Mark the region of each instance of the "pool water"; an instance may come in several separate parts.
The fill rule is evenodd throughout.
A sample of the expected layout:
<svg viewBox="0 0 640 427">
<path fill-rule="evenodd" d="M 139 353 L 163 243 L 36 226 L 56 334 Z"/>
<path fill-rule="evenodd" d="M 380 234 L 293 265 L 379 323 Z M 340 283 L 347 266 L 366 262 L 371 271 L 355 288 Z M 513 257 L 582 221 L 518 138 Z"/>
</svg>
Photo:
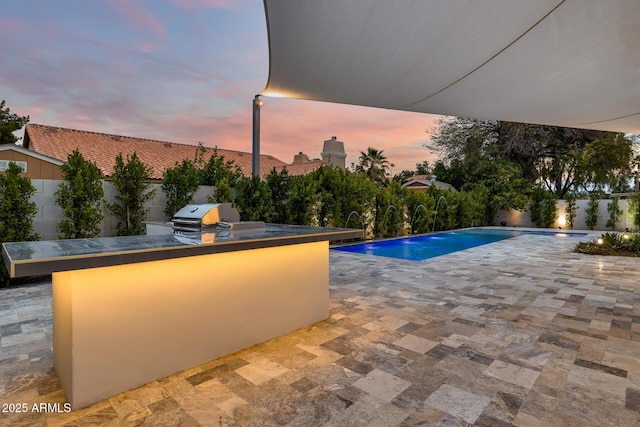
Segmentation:
<svg viewBox="0 0 640 427">
<path fill-rule="evenodd" d="M 582 237 L 586 234 L 576 233 L 567 233 L 547 231 L 524 231 L 508 229 L 465 229 L 432 234 L 349 245 L 332 248 L 336 250 L 371 255 L 395 258 L 406 260 L 419 261 L 507 239 L 523 235 L 542 235 L 572 237 Z"/>
</svg>

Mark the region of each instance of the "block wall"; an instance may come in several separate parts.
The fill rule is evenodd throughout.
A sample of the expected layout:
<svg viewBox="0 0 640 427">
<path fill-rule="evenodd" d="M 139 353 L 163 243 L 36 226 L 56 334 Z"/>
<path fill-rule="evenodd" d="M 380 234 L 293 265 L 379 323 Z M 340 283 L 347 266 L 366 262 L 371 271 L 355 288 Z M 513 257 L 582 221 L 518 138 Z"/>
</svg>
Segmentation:
<svg viewBox="0 0 640 427">
<path fill-rule="evenodd" d="M 34 219 L 34 231 L 39 234 L 42 240 L 53 240 L 58 239 L 59 235 L 58 225 L 63 217 L 62 209 L 55 202 L 55 192 L 63 181 L 56 180 L 32 179 L 32 183 L 37 190 L 32 199 L 38 207 L 38 212 Z M 151 184 L 156 190 L 156 196 L 148 202 L 146 206 L 150 209 L 148 221 L 163 221 L 167 220 L 163 212 L 166 205 L 166 198 L 160 187 L 160 184 Z M 104 219 L 102 225 L 101 237 L 116 236 L 116 227 L 117 221 L 105 205 L 103 209 Z M 206 186 L 200 186 L 194 197 L 194 203 L 207 203 L 206 196 L 212 194 L 214 187 Z M 113 203 L 116 192 L 112 183 L 103 180 L 105 199 L 108 203 Z"/>
<path fill-rule="evenodd" d="M 535 224 L 531 223 L 529 212 L 513 210 L 505 211 L 502 210 L 497 213 L 495 224 L 499 226 L 502 221 L 507 222 L 507 226 L 528 227 L 535 227 Z M 616 224 L 615 231 L 622 231 L 628 229 L 633 231 L 637 228 L 633 223 L 632 216 L 628 211 L 628 202 L 625 198 L 618 201 L 618 206 L 623 212 Z M 586 209 L 588 204 L 588 200 L 576 200 L 576 216 L 573 229 L 578 230 L 588 230 L 585 220 L 586 218 Z M 612 199 L 601 199 L 599 205 L 599 217 L 598 222 L 594 229 L 603 231 L 612 230 L 606 226 L 609 216 L 607 208 Z M 562 218 L 566 217 L 565 208 L 566 205 L 564 200 L 558 200 L 556 205 L 557 213 L 557 219 L 554 228 L 568 229 L 568 225 L 561 222 Z"/>
</svg>

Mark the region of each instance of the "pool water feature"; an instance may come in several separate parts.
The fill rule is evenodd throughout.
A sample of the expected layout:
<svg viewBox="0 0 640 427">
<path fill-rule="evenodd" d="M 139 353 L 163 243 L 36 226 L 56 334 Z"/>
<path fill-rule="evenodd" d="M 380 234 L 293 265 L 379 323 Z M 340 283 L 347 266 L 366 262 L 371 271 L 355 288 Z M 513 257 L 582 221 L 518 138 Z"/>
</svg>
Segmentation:
<svg viewBox="0 0 640 427">
<path fill-rule="evenodd" d="M 528 231 L 508 229 L 463 229 L 432 234 L 385 240 L 343 246 L 332 248 L 336 250 L 371 255 L 395 258 L 406 260 L 419 261 L 507 239 L 524 235 L 541 235 L 571 237 L 585 237 L 585 233 L 570 233 L 550 231 Z"/>
</svg>

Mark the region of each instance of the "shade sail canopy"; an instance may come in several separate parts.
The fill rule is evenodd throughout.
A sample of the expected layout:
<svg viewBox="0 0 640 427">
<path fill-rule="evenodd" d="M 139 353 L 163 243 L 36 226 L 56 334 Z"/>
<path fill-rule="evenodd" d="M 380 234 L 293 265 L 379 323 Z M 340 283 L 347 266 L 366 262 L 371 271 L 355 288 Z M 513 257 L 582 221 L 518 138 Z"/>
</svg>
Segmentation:
<svg viewBox="0 0 640 427">
<path fill-rule="evenodd" d="M 634 0 L 412 0 L 264 0 L 270 51 L 270 75 L 263 94 L 302 99 L 456 116 L 636 133 L 640 133 L 640 2 Z"/>
</svg>

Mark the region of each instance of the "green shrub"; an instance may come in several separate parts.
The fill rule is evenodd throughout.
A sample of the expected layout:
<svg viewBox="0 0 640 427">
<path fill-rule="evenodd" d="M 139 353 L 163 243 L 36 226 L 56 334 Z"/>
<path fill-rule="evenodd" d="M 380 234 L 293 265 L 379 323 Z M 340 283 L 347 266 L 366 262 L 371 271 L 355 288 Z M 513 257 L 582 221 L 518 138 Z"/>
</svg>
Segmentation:
<svg viewBox="0 0 640 427">
<path fill-rule="evenodd" d="M 620 246 L 621 240 L 622 240 L 619 234 L 615 233 L 605 233 L 599 238 L 601 238 L 603 243 L 602 244 L 606 247 L 615 248 L 619 248 Z"/>
<path fill-rule="evenodd" d="M 274 214 L 274 207 L 272 202 L 267 184 L 258 177 L 254 176 L 250 178 L 241 178 L 238 184 L 236 202 L 236 206 L 242 219 L 248 221 L 258 221 L 271 222 Z"/>
<path fill-rule="evenodd" d="M 637 230 L 640 225 L 640 193 L 636 193 L 628 198 L 629 206 L 629 212 L 632 216 L 632 220 Z"/>
<path fill-rule="evenodd" d="M 435 202 L 432 196 L 427 191 L 409 191 L 406 199 L 408 216 L 410 215 L 409 220 L 412 234 L 425 233 L 431 231 L 431 223 L 433 216 L 432 212 L 435 210 Z"/>
<path fill-rule="evenodd" d="M 608 232 L 603 234 L 597 239 L 593 239 L 587 242 L 581 242 L 577 244 L 574 250 L 575 252 L 593 255 L 605 255 L 628 256 L 640 257 L 640 233 L 612 233 Z"/>
<path fill-rule="evenodd" d="M 112 178 L 112 182 L 117 192 L 115 196 L 116 203 L 107 204 L 117 220 L 117 236 L 141 235 L 145 233 L 145 229 L 142 223 L 148 215 L 150 208 L 145 208 L 145 204 L 155 196 L 156 190 L 151 188 L 149 177 L 152 173 L 152 168 L 142 163 L 135 152 L 131 157 L 127 156 L 126 163 L 123 161 L 122 152 L 116 158 Z"/>
<path fill-rule="evenodd" d="M 465 191 L 458 193 L 460 201 L 458 210 L 459 214 L 459 227 L 468 227 L 485 225 L 484 207 L 488 204 L 488 190 L 484 185 L 480 184 L 469 188 Z"/>
<path fill-rule="evenodd" d="M 599 217 L 599 196 L 596 194 L 592 194 L 589 199 L 586 209 L 586 214 L 585 223 L 589 229 L 593 230 L 597 224 Z"/>
<path fill-rule="evenodd" d="M 36 191 L 29 178 L 20 176 L 22 169 L 13 162 L 9 162 L 8 168 L 4 173 L 0 173 L 0 243 L 7 242 L 27 241 L 38 240 L 39 236 L 33 232 L 33 219 L 38 211 L 36 203 L 32 202 L 31 198 Z M 8 273 L 4 262 L 0 262 L 0 278 L 5 282 L 8 278 Z"/>
<path fill-rule="evenodd" d="M 274 167 L 273 170 L 266 176 L 266 181 L 273 207 L 273 215 L 271 221 L 275 223 L 285 224 L 285 223 L 289 222 L 289 210 L 287 204 L 291 189 L 291 185 L 290 178 L 285 167 L 278 173 Z"/>
<path fill-rule="evenodd" d="M 181 208 L 193 202 L 193 197 L 199 186 L 200 178 L 200 174 L 194 163 L 188 159 L 184 159 L 182 163 L 177 163 L 171 168 L 166 169 L 163 175 L 161 186 L 162 191 L 165 193 L 167 201 L 165 209 L 163 211 L 167 218 L 171 218 Z"/>
<path fill-rule="evenodd" d="M 557 200 L 554 194 L 550 193 L 547 193 L 544 202 L 542 210 L 542 224 L 546 227 L 552 227 L 557 219 L 557 213 L 556 204 Z"/>
<path fill-rule="evenodd" d="M 228 181 L 227 178 L 221 178 L 214 187 L 213 194 L 207 196 L 207 203 L 222 203 L 233 202 L 234 199 L 233 194 L 233 190 Z"/>
<path fill-rule="evenodd" d="M 363 173 L 354 173 L 329 165 L 324 165 L 306 176 L 304 180 L 306 188 L 315 188 L 315 194 L 311 196 L 313 217 L 312 221 L 315 225 L 333 227 L 343 227 L 351 212 L 356 212 L 363 217 L 365 222 L 371 222 L 375 224 L 376 206 L 375 202 L 385 187 L 379 187 L 375 184 Z M 294 184 L 292 194 L 302 195 L 296 191 L 305 189 Z M 301 202 L 296 200 L 296 204 Z"/>
<path fill-rule="evenodd" d="M 76 149 L 68 156 L 68 160 L 60 167 L 64 182 L 60 184 L 59 189 L 54 193 L 56 203 L 63 209 L 63 218 L 58 226 L 62 233 L 61 238 L 87 238 L 100 236 L 100 225 L 104 218 L 102 211 L 104 192 L 99 170 L 95 163 L 85 160 L 81 153 Z"/>
<path fill-rule="evenodd" d="M 606 226 L 614 230 L 619 218 L 623 212 L 619 207 L 619 197 L 615 197 L 607 204 L 607 210 L 609 214 L 609 217 L 607 221 Z"/>
<path fill-rule="evenodd" d="M 567 223 L 570 229 L 573 229 L 575 223 L 576 215 L 577 217 L 576 196 L 570 193 L 565 196 L 565 214 Z"/>
<path fill-rule="evenodd" d="M 537 227 L 552 227 L 556 220 L 556 199 L 555 195 L 539 187 L 535 187 L 532 192 L 529 207 L 529 211 L 531 220 Z"/>
<path fill-rule="evenodd" d="M 406 222 L 406 192 L 410 190 L 403 189 L 398 182 L 393 182 L 383 187 L 378 193 L 375 199 L 374 233 L 376 236 L 383 237 L 397 236 Z"/>
<path fill-rule="evenodd" d="M 289 209 L 289 220 L 291 224 L 306 225 L 312 225 L 314 220 L 314 206 L 316 206 L 319 197 L 317 193 L 318 184 L 311 173 L 306 175 L 292 176 L 290 182 L 291 190 L 287 205 Z"/>
<path fill-rule="evenodd" d="M 200 143 L 196 150 L 196 159 L 194 163 L 199 172 L 199 184 L 209 186 L 217 186 L 220 181 L 224 178 L 231 185 L 235 185 L 242 175 L 241 169 L 232 160 L 225 160 L 224 156 L 219 155 L 217 151 L 217 147 L 213 149 L 213 153 L 205 163 L 203 159 L 206 150 Z"/>
</svg>

